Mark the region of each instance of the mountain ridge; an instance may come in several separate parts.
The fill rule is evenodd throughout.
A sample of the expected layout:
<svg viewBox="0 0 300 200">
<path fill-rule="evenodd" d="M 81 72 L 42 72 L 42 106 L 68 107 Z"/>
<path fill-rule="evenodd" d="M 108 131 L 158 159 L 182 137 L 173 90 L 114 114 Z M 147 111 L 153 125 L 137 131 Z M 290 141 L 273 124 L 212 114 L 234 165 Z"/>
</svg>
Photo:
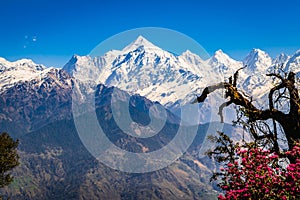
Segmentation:
<svg viewBox="0 0 300 200">
<path fill-rule="evenodd" d="M 161 49 L 155 46 L 144 38 L 140 36 L 133 42 L 125 47 L 126 51 L 121 50 L 114 54 L 109 52 L 103 56 L 95 57 L 82 57 L 82 61 L 69 65 L 67 64 L 63 67 L 76 78 L 84 80 L 85 77 L 92 77 L 96 82 L 105 84 L 105 85 L 118 87 L 132 94 L 136 93 L 146 97 L 153 101 L 157 101 L 177 113 L 176 109 L 191 102 L 199 92 L 199 89 L 204 89 L 208 84 L 214 84 L 227 79 L 234 74 L 236 70 L 244 66 L 248 66 L 240 72 L 239 81 L 239 87 L 246 91 L 248 95 L 252 96 L 259 99 L 257 105 L 263 105 L 266 101 L 262 97 L 267 91 L 273 81 L 270 77 L 264 75 L 275 70 L 276 66 L 285 60 L 285 66 L 293 58 L 297 60 L 298 55 L 287 57 L 282 56 L 278 59 L 273 59 L 265 52 L 259 49 L 252 49 L 246 57 L 241 61 L 237 61 L 233 59 L 221 50 L 216 51 L 212 57 L 206 60 L 201 59 L 199 56 L 189 51 L 184 52 L 177 56 Z M 211 112 L 212 103 L 211 99 L 204 103 L 203 108 L 204 112 Z M 222 98 L 219 94 L 216 101 L 220 102 Z M 209 117 L 201 120 L 208 122 L 211 118 Z M 296 61 L 296 68 L 300 66 Z M 95 72 L 99 74 L 95 78 Z M 85 73 L 79 73 L 80 71 Z"/>
<path fill-rule="evenodd" d="M 246 57 L 240 61 L 233 59 L 221 50 L 217 50 L 211 58 L 204 60 L 199 56 L 188 50 L 177 56 L 158 47 L 142 36 L 140 36 L 121 50 L 113 50 L 109 51 L 102 56 L 96 57 L 73 55 L 63 68 L 65 70 L 76 79 L 83 81 L 99 83 L 109 86 L 114 86 L 133 94 L 137 94 L 144 96 L 153 101 L 157 101 L 168 108 L 171 109 L 180 107 L 189 103 L 199 94 L 199 90 L 205 88 L 209 83 L 212 84 L 228 79 L 238 69 L 247 65 L 247 67 L 240 72 L 239 81 L 239 87 L 246 91 L 248 95 L 260 99 L 270 86 L 272 79 L 264 75 L 275 70 L 276 66 L 283 65 L 284 70 L 294 70 L 299 78 L 300 76 L 300 50 L 293 55 L 289 56 L 282 54 L 273 59 L 265 52 L 259 49 L 252 49 Z M 51 69 L 35 63 L 28 59 L 10 62 L 2 58 L 0 61 L 0 93 L 20 82 L 35 80 L 41 82 L 46 79 L 48 73 Z M 209 111 L 209 102 L 204 102 L 204 107 L 205 112 Z M 265 101 L 262 99 L 259 106 Z"/>
</svg>

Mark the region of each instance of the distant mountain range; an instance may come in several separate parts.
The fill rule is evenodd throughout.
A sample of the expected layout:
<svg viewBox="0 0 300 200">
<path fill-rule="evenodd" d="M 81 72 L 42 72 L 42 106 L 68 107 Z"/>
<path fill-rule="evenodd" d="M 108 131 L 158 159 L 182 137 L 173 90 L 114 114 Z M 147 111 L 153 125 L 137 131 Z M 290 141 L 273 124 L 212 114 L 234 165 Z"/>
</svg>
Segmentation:
<svg viewBox="0 0 300 200">
<path fill-rule="evenodd" d="M 207 83 L 215 83 L 221 80 L 230 77 L 237 69 L 247 65 L 247 68 L 241 71 L 239 85 L 251 95 L 256 96 L 264 91 L 270 86 L 268 78 L 264 74 L 274 71 L 275 66 L 282 66 L 285 71 L 293 71 L 298 75 L 300 71 L 300 50 L 291 56 L 281 54 L 273 59 L 265 52 L 259 49 L 254 49 L 241 61 L 237 61 L 231 58 L 221 50 L 216 51 L 214 55 L 207 60 L 203 60 L 197 55 L 188 50 L 180 55 L 175 55 L 156 46 L 140 35 L 138 38 L 122 50 L 111 50 L 102 56 L 94 57 L 74 55 L 70 60 L 63 68 L 67 72 L 76 79 L 82 80 L 96 77 L 96 82 L 101 83 L 109 87 L 114 86 L 119 88 L 132 94 L 139 94 L 153 101 L 157 101 L 170 108 L 177 103 L 185 104 L 191 101 L 199 91 L 199 88 L 207 87 Z M 49 77 L 49 72 L 55 70 L 55 68 L 47 68 L 28 59 L 21 59 L 12 63 L 0 57 L 0 93 L 16 84 L 15 83 L 34 80 L 40 82 Z M 258 91 L 254 91 L 257 87 Z"/>
<path fill-rule="evenodd" d="M 112 50 L 102 56 L 94 57 L 74 55 L 62 69 L 54 68 L 47 68 L 28 59 L 24 59 L 13 62 L 0 58 L 0 131 L 7 131 L 14 137 L 20 139 L 19 153 L 21 157 L 21 165 L 14 171 L 15 179 L 14 183 L 7 188 L 1 189 L 0 193 L 15 199 L 215 199 L 217 195 L 216 187 L 209 182 L 210 174 L 217 166 L 206 157 L 198 155 L 203 152 L 204 143 L 207 132 L 212 125 L 218 127 L 218 118 L 213 118 L 210 113 L 223 98 L 222 94 L 208 99 L 205 103 L 200 105 L 201 112 L 199 116 L 191 116 L 200 118 L 200 124 L 191 124 L 199 128 L 193 143 L 185 154 L 168 167 L 157 171 L 142 174 L 131 174 L 114 170 L 97 161 L 86 149 L 77 133 L 72 110 L 72 98 L 84 99 L 84 93 L 89 93 L 88 89 L 78 96 L 72 95 L 72 90 L 76 84 L 91 85 L 96 88 L 95 99 L 95 106 L 97 118 L 106 135 L 116 146 L 127 151 L 136 152 L 150 152 L 163 147 L 170 142 L 177 132 L 181 120 L 189 120 L 181 118 L 180 108 L 189 104 L 201 90 L 208 85 L 227 79 L 239 68 L 248 66 L 240 72 L 238 87 L 242 89 L 255 100 L 255 104 L 264 107 L 268 89 L 272 86 L 273 80 L 264 74 L 276 71 L 279 65 L 286 72 L 292 70 L 300 77 L 300 50 L 290 56 L 282 54 L 273 59 L 265 52 L 255 48 L 241 61 L 234 60 L 219 49 L 208 61 L 189 51 L 176 55 L 159 48 L 141 36 L 122 50 Z M 125 133 L 117 124 L 112 111 L 111 102 L 113 90 L 120 98 L 129 97 L 129 116 L 138 124 L 149 124 L 149 108 L 155 104 L 164 106 L 167 110 L 167 118 L 164 126 L 156 137 L 145 138 L 136 138 Z M 234 128 L 225 123 L 223 130 L 227 133 L 235 132 L 234 137 L 240 140 L 239 128 Z M 234 113 L 229 113 L 227 123 L 233 119 Z M 87 109 L 82 114 L 87 114 L 91 111 Z M 160 114 L 156 113 L 155 117 L 159 118 Z"/>
<path fill-rule="evenodd" d="M 259 49 L 254 49 L 241 61 L 237 61 L 231 58 L 221 50 L 216 51 L 214 55 L 207 60 L 203 60 L 197 55 L 189 51 L 187 51 L 177 56 L 156 46 L 141 36 L 140 35 L 137 39 L 120 51 L 114 50 L 108 52 L 102 56 L 92 58 L 88 56 L 73 56 L 69 62 L 63 68 L 76 78 L 81 79 L 91 77 L 92 73 L 98 72 L 99 76 L 97 81 L 108 86 L 114 86 L 132 93 L 137 93 L 153 101 L 158 101 L 165 106 L 170 107 L 175 103 L 185 104 L 191 101 L 199 89 L 207 86 L 207 83 L 215 83 L 232 76 L 235 71 L 240 68 L 247 65 L 247 68 L 240 73 L 240 86 L 252 95 L 257 95 L 253 89 L 259 88 L 259 93 L 266 90 L 270 85 L 268 79 L 265 74 L 274 70 L 275 66 L 282 65 L 286 71 L 293 70 L 296 74 L 300 71 L 299 67 L 300 51 L 291 56 L 282 54 L 273 59 L 265 52 Z"/>
</svg>

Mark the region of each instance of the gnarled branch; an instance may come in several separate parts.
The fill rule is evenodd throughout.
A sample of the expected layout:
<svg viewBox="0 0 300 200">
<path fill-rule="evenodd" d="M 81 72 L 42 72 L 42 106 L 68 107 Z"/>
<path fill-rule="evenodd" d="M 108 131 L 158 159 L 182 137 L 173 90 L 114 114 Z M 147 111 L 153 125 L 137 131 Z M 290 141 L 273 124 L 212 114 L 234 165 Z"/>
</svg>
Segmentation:
<svg viewBox="0 0 300 200">
<path fill-rule="evenodd" d="M 198 97 L 196 102 L 200 103 L 205 101 L 205 100 L 209 94 L 219 89 L 225 89 L 226 91 L 226 96 L 230 98 L 230 104 L 227 105 L 233 104 L 241 106 L 245 108 L 245 113 L 249 116 L 249 120 L 250 122 L 258 120 L 264 120 L 268 119 L 273 118 L 280 123 L 282 118 L 285 114 L 282 112 L 278 110 L 274 109 L 261 110 L 257 108 L 245 97 L 231 84 L 229 83 L 223 82 L 218 84 L 206 87 L 203 91 L 201 95 Z M 220 109 L 218 110 L 223 110 L 223 109 L 226 105 L 222 104 Z M 222 120 L 222 113 L 221 115 L 221 122 Z"/>
<path fill-rule="evenodd" d="M 260 136 L 250 130 L 250 132 L 256 140 L 265 139 L 271 139 L 274 143 L 274 147 L 275 151 L 279 151 L 277 139 L 277 127 L 275 122 L 278 122 L 282 127 L 289 145 L 290 150 L 293 146 L 293 141 L 300 139 L 300 101 L 298 91 L 295 85 L 295 74 L 291 71 L 286 78 L 280 75 L 275 73 L 267 74 L 267 76 L 273 76 L 281 80 L 281 83 L 274 87 L 270 89 L 269 98 L 269 109 L 258 109 L 243 93 L 238 91 L 236 86 L 237 86 L 238 71 L 242 69 L 242 68 L 235 72 L 234 76 L 229 78 L 229 82 L 222 82 L 214 85 L 208 86 L 204 89 L 201 95 L 197 97 L 193 103 L 200 103 L 205 101 L 209 94 L 219 89 L 225 89 L 225 98 L 229 98 L 229 101 L 228 101 L 219 106 L 219 113 L 222 123 L 224 119 L 222 112 L 224 108 L 232 104 L 234 104 L 242 107 L 246 117 L 247 117 L 250 124 L 259 120 L 265 120 L 272 119 L 273 121 L 274 131 L 269 134 L 265 134 Z M 274 103 L 273 96 L 274 92 L 283 88 L 288 90 L 290 96 L 289 100 L 290 106 L 290 112 L 287 114 L 279 110 L 274 108 Z M 278 98 L 284 97 L 284 95 Z"/>
</svg>

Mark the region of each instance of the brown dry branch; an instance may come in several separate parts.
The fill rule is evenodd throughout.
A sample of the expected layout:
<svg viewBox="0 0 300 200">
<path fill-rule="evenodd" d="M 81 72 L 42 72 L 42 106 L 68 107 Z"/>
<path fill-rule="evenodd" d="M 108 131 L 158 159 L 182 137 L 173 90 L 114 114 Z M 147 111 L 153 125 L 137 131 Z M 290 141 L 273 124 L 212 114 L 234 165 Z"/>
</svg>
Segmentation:
<svg viewBox="0 0 300 200">
<path fill-rule="evenodd" d="M 223 116 L 223 109 L 228 106 L 232 104 L 238 105 L 243 108 L 244 113 L 248 120 L 247 123 L 252 124 L 257 121 L 270 119 L 273 120 L 273 125 L 274 131 L 268 133 L 270 134 L 259 135 L 254 131 L 249 130 L 255 140 L 267 139 L 271 140 L 274 146 L 274 150 L 279 153 L 279 147 L 277 139 L 277 135 L 276 122 L 280 124 L 282 127 L 290 149 L 292 149 L 293 145 L 296 140 L 300 139 L 300 120 L 299 116 L 300 110 L 300 102 L 299 97 L 298 90 L 295 86 L 295 74 L 291 71 L 286 78 L 279 74 L 273 73 L 266 75 L 280 79 L 280 83 L 274 87 L 270 89 L 269 96 L 269 109 L 260 109 L 253 105 L 252 100 L 248 100 L 248 99 L 243 93 L 238 91 L 237 86 L 238 72 L 246 67 L 243 67 L 236 71 L 233 77 L 230 77 L 229 82 L 222 82 L 214 85 L 208 86 L 205 88 L 200 96 L 198 96 L 194 103 L 201 103 L 205 101 L 209 94 L 217 90 L 221 89 L 225 89 L 225 98 L 230 100 L 222 104 L 219 108 L 219 113 L 222 123 L 224 119 Z M 289 93 L 289 103 L 290 109 L 288 113 L 283 112 L 274 108 L 274 101 L 273 96 L 275 91 L 279 91 L 281 89 L 287 89 Z M 286 98 L 286 96 L 282 95 L 276 99 L 280 98 Z"/>
</svg>

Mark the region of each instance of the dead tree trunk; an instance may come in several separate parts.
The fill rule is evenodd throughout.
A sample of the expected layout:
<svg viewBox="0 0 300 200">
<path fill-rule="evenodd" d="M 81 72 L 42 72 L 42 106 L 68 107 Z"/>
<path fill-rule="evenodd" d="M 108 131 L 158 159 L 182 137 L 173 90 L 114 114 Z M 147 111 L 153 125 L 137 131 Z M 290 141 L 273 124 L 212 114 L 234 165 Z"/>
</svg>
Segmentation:
<svg viewBox="0 0 300 200">
<path fill-rule="evenodd" d="M 290 151 L 293 147 L 294 141 L 299 140 L 300 138 L 300 101 L 298 91 L 295 85 L 295 74 L 292 72 L 289 73 L 287 77 L 282 77 L 281 75 L 273 73 L 271 74 L 267 74 L 267 76 L 272 76 L 280 79 L 280 83 L 274 87 L 270 89 L 269 96 L 269 108 L 264 110 L 259 109 L 253 105 L 251 101 L 246 98 L 242 93 L 237 90 L 237 84 L 238 74 L 241 67 L 234 75 L 232 81 L 232 76 L 229 80 L 229 82 L 222 82 L 215 85 L 212 85 L 205 88 L 200 96 L 198 96 L 194 103 L 199 103 L 204 102 L 208 95 L 216 90 L 221 89 L 225 89 L 225 97 L 230 100 L 220 105 L 219 110 L 219 114 L 223 123 L 223 116 L 222 112 L 224 108 L 232 104 L 234 104 L 242 107 L 245 113 L 245 116 L 248 117 L 248 124 L 255 122 L 259 120 L 265 120 L 272 119 L 274 123 L 275 131 L 267 135 L 259 135 L 254 131 L 250 131 L 255 140 L 261 140 L 267 138 L 271 140 L 274 145 L 274 150 L 279 153 L 276 126 L 275 122 L 278 122 L 282 127 L 286 137 Z M 287 89 L 289 94 L 289 103 L 290 109 L 288 113 L 283 112 L 274 108 L 274 101 L 273 96 L 274 92 L 283 89 L 283 88 Z"/>
</svg>

